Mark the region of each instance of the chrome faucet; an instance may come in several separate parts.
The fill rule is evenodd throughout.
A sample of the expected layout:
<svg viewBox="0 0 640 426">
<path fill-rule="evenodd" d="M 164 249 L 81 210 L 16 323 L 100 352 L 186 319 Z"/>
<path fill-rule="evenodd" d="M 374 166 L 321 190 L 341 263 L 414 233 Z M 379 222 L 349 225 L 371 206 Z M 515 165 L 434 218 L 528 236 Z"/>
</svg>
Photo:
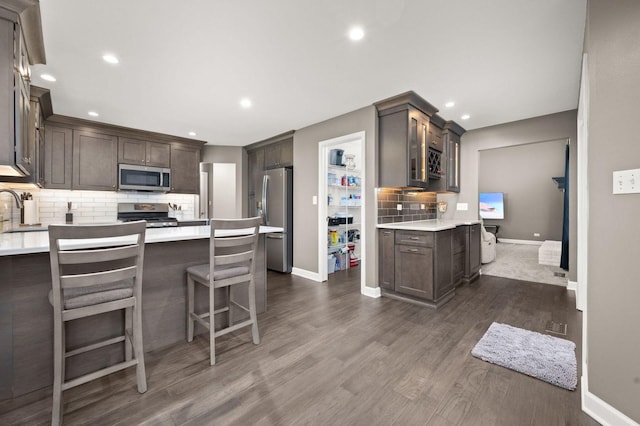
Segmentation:
<svg viewBox="0 0 640 426">
<path fill-rule="evenodd" d="M 4 188 L 0 188 L 0 193 L 5 192 L 12 194 L 16 201 L 16 206 L 19 208 L 17 209 L 21 209 L 23 208 L 23 204 L 21 200 L 19 195 L 14 191 L 10 189 Z"/>
</svg>

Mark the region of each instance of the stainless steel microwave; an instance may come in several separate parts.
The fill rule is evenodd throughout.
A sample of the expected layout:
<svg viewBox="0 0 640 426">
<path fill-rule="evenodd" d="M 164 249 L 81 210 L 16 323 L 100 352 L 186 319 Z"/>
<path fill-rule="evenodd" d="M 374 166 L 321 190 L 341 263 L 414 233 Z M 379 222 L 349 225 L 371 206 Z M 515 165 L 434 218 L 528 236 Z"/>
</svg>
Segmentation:
<svg viewBox="0 0 640 426">
<path fill-rule="evenodd" d="M 170 191 L 170 169 L 126 164 L 119 164 L 118 169 L 118 186 L 119 190 L 128 190 L 149 191 L 166 192 Z"/>
</svg>

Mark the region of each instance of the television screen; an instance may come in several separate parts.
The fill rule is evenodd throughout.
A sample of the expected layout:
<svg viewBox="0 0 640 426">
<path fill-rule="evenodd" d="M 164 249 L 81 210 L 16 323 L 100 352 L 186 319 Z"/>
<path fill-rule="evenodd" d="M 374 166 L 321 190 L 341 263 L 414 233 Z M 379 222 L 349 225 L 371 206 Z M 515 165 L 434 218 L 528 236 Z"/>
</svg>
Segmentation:
<svg viewBox="0 0 640 426">
<path fill-rule="evenodd" d="M 503 193 L 499 192 L 485 192 L 479 194 L 479 207 L 480 217 L 484 219 L 504 219 L 504 198 Z"/>
</svg>

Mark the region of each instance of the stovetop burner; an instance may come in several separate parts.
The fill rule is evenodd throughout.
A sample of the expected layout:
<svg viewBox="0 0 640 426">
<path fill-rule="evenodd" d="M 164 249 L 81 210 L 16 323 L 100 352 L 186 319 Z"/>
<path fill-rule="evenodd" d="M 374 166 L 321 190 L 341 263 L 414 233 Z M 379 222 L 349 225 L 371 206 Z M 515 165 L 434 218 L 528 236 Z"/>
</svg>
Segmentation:
<svg viewBox="0 0 640 426">
<path fill-rule="evenodd" d="M 169 216 L 169 209 L 167 204 L 161 203 L 118 203 L 118 208 L 117 219 L 123 222 L 129 222 L 139 220 L 145 220 L 148 228 L 169 227 L 173 227 L 178 226 L 178 220 Z"/>
</svg>

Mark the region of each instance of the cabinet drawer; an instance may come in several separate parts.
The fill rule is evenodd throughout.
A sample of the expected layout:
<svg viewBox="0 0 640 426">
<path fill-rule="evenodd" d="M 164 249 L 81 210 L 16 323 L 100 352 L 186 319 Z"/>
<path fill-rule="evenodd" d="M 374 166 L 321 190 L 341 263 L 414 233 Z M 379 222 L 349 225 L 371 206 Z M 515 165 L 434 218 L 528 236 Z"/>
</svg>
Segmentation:
<svg viewBox="0 0 640 426">
<path fill-rule="evenodd" d="M 428 144 L 429 148 L 442 152 L 443 150 L 442 130 L 438 127 L 431 123 L 429 130 Z"/>
<path fill-rule="evenodd" d="M 433 247 L 433 232 L 407 231 L 396 231 L 395 238 L 396 245 L 397 244 L 413 245 L 420 246 L 429 247 Z"/>
<path fill-rule="evenodd" d="M 410 253 L 418 255 L 431 255 L 432 251 L 425 247 L 417 247 L 402 245 L 398 246 L 396 246 L 396 248 L 397 252 L 402 253 Z"/>
</svg>

